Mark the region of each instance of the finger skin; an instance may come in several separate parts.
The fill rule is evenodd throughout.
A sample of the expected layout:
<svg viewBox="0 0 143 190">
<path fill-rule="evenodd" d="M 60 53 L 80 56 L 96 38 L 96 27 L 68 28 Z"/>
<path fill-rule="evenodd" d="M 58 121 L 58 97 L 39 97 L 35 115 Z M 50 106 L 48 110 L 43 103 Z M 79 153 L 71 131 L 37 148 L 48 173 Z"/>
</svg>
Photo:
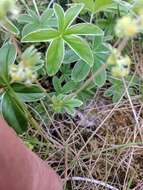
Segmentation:
<svg viewBox="0 0 143 190">
<path fill-rule="evenodd" d="M 14 132 L 12 128 L 8 127 L 4 120 L 0 118 L 0 190 L 62 190 L 62 185 L 61 180 L 55 172 L 43 161 L 35 154 L 27 148 L 17 136 L 15 132 Z"/>
</svg>

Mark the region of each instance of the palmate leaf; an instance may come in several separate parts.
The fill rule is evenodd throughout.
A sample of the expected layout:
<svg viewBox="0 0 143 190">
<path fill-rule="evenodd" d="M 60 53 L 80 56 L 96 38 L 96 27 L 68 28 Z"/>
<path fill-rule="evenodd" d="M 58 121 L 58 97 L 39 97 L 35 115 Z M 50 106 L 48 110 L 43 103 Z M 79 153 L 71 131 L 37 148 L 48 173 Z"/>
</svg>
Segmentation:
<svg viewBox="0 0 143 190">
<path fill-rule="evenodd" d="M 71 35 L 67 36 L 64 36 L 64 39 L 65 41 L 71 49 L 73 49 L 74 52 L 83 60 L 88 64 L 91 66 L 93 66 L 94 60 L 93 54 L 92 51 L 89 46 L 87 42 L 81 38 L 77 36 Z"/>
<path fill-rule="evenodd" d="M 49 75 L 50 76 L 54 76 L 52 75 L 56 74 L 60 67 L 64 58 L 64 40 L 62 38 L 58 38 L 58 39 L 53 40 L 50 45 L 47 52 L 46 57 L 46 68 L 47 72 Z"/>
<path fill-rule="evenodd" d="M 64 56 L 64 42 L 73 50 L 78 57 L 87 63 L 91 67 L 92 67 L 94 62 L 94 58 L 93 53 L 89 45 L 85 40 L 78 36 L 79 35 L 94 35 L 99 36 L 103 35 L 103 31 L 100 28 L 93 24 L 78 24 L 70 27 L 70 26 L 75 19 L 83 8 L 83 4 L 77 4 L 70 7 L 64 14 L 64 12 L 63 8 L 59 5 L 58 4 L 54 4 L 54 11 L 57 18 L 58 28 L 57 30 L 52 28 L 48 29 L 38 30 L 28 34 L 27 35 L 23 37 L 22 42 L 43 42 L 52 41 L 52 42 L 48 48 L 47 54 L 46 57 L 46 70 L 49 75 L 52 76 L 57 73 L 62 63 Z"/>
</svg>

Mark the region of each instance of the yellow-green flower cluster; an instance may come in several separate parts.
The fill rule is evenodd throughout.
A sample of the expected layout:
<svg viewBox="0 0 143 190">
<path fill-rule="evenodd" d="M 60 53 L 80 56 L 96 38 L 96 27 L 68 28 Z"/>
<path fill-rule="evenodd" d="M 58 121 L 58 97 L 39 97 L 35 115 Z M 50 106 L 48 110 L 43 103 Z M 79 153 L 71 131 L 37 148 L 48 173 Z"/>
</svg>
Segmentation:
<svg viewBox="0 0 143 190">
<path fill-rule="evenodd" d="M 108 65 L 112 66 L 111 68 L 111 72 L 114 77 L 124 77 L 128 76 L 128 75 L 130 71 L 131 60 L 130 60 L 129 56 L 125 55 L 127 56 L 123 56 L 116 50 L 118 49 L 113 49 L 112 52 L 107 61 Z"/>
<path fill-rule="evenodd" d="M 14 82 L 23 82 L 28 85 L 31 85 L 34 81 L 35 83 L 36 77 L 37 79 L 36 73 L 33 73 L 32 68 L 33 67 L 29 67 L 22 64 L 17 64 L 19 65 L 12 64 L 10 67 L 10 73 L 9 73 L 11 77 L 13 83 Z"/>
<path fill-rule="evenodd" d="M 29 85 L 36 81 L 37 76 L 36 72 L 35 67 L 37 64 L 42 64 L 41 55 L 41 54 L 37 52 L 37 50 L 33 47 L 35 46 L 30 46 L 32 47 L 27 48 L 23 53 L 21 57 L 21 61 L 18 65 L 14 64 L 10 66 L 9 73 L 11 77 L 12 82 L 23 82 L 28 85 Z"/>
<path fill-rule="evenodd" d="M 139 27 L 136 19 L 133 18 L 129 16 L 125 16 L 120 19 L 118 21 L 115 28 L 115 32 L 117 36 L 121 38 L 126 37 L 132 37 L 136 35 L 139 31 Z"/>
<path fill-rule="evenodd" d="M 133 9 L 132 9 L 136 15 L 136 17 L 131 16 L 127 15 L 129 16 L 124 16 L 118 20 L 116 25 L 115 28 L 115 32 L 118 37 L 121 38 L 127 37 L 128 38 L 133 37 L 138 34 L 138 33 L 143 31 L 143 0 L 136 0 L 134 6 L 133 4 Z"/>
</svg>

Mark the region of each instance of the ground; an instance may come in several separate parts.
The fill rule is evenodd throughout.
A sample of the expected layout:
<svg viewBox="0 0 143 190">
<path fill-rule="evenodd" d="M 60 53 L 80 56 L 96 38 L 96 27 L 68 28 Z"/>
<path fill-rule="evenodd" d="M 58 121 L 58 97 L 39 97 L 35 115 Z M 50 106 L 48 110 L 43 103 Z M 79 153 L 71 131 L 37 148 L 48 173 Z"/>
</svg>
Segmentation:
<svg viewBox="0 0 143 190">
<path fill-rule="evenodd" d="M 132 106 L 128 100 L 121 101 L 115 104 L 111 103 L 111 100 L 107 99 L 101 97 L 101 93 L 99 91 L 99 97 L 96 93 L 96 99 L 94 96 L 92 101 L 87 103 L 87 107 L 77 111 L 77 116 L 72 119 L 66 115 L 67 116 L 56 115 L 50 116 L 51 122 L 45 126 L 41 123 L 38 131 L 34 129 L 30 129 L 26 135 L 26 139 L 32 132 L 32 136 L 39 140 L 34 143 L 34 150 L 40 157 L 48 162 L 59 174 L 63 180 L 67 190 L 74 189 L 106 189 L 106 183 L 118 189 L 131 189 L 138 190 L 142 189 L 143 159 L 142 140 L 143 136 L 142 103 L 138 97 L 133 97 Z M 86 178 L 99 180 L 105 183 L 104 185 L 99 185 L 88 182 L 86 183 Z M 75 181 L 74 178 L 82 176 L 85 180 L 85 181 Z M 135 119 L 133 114 L 133 110 L 135 111 L 137 118 Z M 73 178 L 73 180 L 69 179 Z"/>
</svg>

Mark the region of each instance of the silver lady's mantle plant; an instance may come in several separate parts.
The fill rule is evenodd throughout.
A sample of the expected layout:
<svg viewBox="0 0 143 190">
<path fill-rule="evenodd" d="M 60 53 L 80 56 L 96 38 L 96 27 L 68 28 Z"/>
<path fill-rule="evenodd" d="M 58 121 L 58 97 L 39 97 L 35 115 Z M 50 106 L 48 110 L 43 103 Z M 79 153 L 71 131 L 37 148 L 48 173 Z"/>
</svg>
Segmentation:
<svg viewBox="0 0 143 190">
<path fill-rule="evenodd" d="M 81 60 L 83 60 L 92 67 L 94 63 L 94 56 L 89 44 L 84 39 L 79 36 L 84 35 L 92 35 L 99 36 L 103 35 L 103 31 L 100 28 L 93 24 L 87 23 L 81 23 L 73 25 L 72 24 L 75 20 L 81 11 L 84 7 L 84 4 L 76 4 L 72 5 L 65 13 L 61 6 L 57 4 L 54 4 L 54 14 L 56 15 L 57 21 L 57 28 L 53 28 L 41 29 L 35 31 L 28 34 L 22 38 L 22 42 L 28 42 L 26 43 L 33 42 L 50 42 L 46 55 L 46 59 L 45 66 L 47 72 L 49 76 L 52 76 L 56 74 L 59 70 L 63 61 L 65 53 L 65 44 L 66 44 L 79 56 Z"/>
<path fill-rule="evenodd" d="M 40 14 L 31 7 L 25 4 L 25 12 L 17 17 L 17 20 L 13 20 L 11 16 L 10 16 L 15 8 L 15 0 L 0 0 L 0 21 L 1 31 L 4 32 L 4 42 L 0 49 L 0 103 L 3 116 L 10 126 L 14 127 L 17 132 L 21 133 L 26 130 L 29 124 L 33 126 L 33 118 L 29 110 L 28 103 L 31 102 L 39 106 L 41 101 L 45 102 L 47 109 L 51 109 L 55 113 L 67 113 L 74 116 L 76 112 L 76 108 L 80 107 L 89 95 L 93 95 L 97 87 L 100 88 L 105 84 L 107 77 L 106 66 L 106 60 L 109 54 L 109 50 L 104 37 L 104 32 L 94 22 L 94 15 L 98 12 L 107 10 L 117 5 L 117 0 L 98 0 L 89 2 L 85 0 L 73 0 L 73 2 L 66 11 L 58 4 L 54 3 L 52 8 L 47 8 L 44 12 Z M 39 82 L 41 77 L 45 77 L 45 75 L 52 78 L 51 91 L 44 89 Z M 91 76 L 93 80 L 81 92 L 77 90 L 84 86 L 85 80 Z M 83 22 L 82 16 L 85 12 L 89 13 L 87 17 L 88 22 Z M 101 72 L 96 75 L 96 72 L 103 66 Z M 34 45 L 39 49 L 40 53 L 35 49 Z M 118 2 L 123 2 L 119 0 Z"/>
</svg>

